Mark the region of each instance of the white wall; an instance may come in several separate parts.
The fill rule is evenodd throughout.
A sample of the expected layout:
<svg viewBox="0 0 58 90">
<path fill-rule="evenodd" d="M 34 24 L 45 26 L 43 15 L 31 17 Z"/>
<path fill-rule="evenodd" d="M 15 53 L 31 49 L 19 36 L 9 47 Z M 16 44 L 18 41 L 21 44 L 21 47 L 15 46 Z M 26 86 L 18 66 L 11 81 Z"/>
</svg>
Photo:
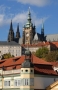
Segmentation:
<svg viewBox="0 0 58 90">
<path fill-rule="evenodd" d="M 0 57 L 2 55 L 10 52 L 12 56 L 13 55 L 16 56 L 21 56 L 22 54 L 22 47 L 19 45 L 15 46 L 14 44 L 13 46 L 7 45 L 9 46 L 5 45 L 6 46 L 3 45 L 1 46 L 0 47 L 0 52 L 1 50 Z"/>
<path fill-rule="evenodd" d="M 51 75 L 51 77 L 34 77 L 34 89 L 44 89 L 50 85 L 50 84 L 54 83 L 54 79 Z M 57 82 L 58 78 L 55 78 L 55 82 L 56 80 Z"/>
</svg>

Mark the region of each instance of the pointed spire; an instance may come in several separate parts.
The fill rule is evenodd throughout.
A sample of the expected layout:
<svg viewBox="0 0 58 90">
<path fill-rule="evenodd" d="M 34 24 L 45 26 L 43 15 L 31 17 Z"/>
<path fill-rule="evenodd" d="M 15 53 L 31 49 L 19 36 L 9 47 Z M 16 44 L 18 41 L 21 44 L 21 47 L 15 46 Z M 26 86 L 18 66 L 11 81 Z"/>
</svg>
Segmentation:
<svg viewBox="0 0 58 90">
<path fill-rule="evenodd" d="M 12 21 L 12 19 L 10 25 L 10 30 L 13 30 Z"/>
<path fill-rule="evenodd" d="M 44 25 L 43 20 L 42 18 L 42 23 L 41 34 L 44 34 Z"/>
<path fill-rule="evenodd" d="M 30 10 L 30 6 L 29 8 L 28 15 L 31 15 Z"/>
<path fill-rule="evenodd" d="M 17 28 L 17 32 L 19 32 L 19 24 L 18 22 Z"/>
<path fill-rule="evenodd" d="M 29 6 L 28 15 L 28 21 L 31 22 L 31 17 L 30 8 Z"/>
<path fill-rule="evenodd" d="M 19 24 L 18 22 L 16 34 L 16 38 L 20 38 L 19 26 Z"/>
<path fill-rule="evenodd" d="M 44 29 L 44 25 L 43 20 L 42 18 L 42 29 Z"/>
</svg>

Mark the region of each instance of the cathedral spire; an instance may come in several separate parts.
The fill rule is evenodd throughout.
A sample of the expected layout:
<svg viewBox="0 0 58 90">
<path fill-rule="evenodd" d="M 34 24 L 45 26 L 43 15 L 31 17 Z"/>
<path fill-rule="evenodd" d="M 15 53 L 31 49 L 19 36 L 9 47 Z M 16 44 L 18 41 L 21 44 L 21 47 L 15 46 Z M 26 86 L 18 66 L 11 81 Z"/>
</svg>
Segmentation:
<svg viewBox="0 0 58 90">
<path fill-rule="evenodd" d="M 18 22 L 17 28 L 17 32 L 19 32 L 19 24 Z"/>
<path fill-rule="evenodd" d="M 44 29 L 44 25 L 43 20 L 42 18 L 42 29 Z"/>
<path fill-rule="evenodd" d="M 20 38 L 19 26 L 19 24 L 18 22 L 16 34 L 16 38 Z"/>
<path fill-rule="evenodd" d="M 41 33 L 41 40 L 44 41 L 44 25 L 43 20 L 42 18 L 42 22 Z"/>
<path fill-rule="evenodd" d="M 8 41 L 11 42 L 9 41 L 14 41 L 14 33 L 13 29 L 12 20 L 11 20 L 9 32 L 8 37 Z"/>
<path fill-rule="evenodd" d="M 28 15 L 28 19 L 27 19 L 30 24 L 31 22 L 31 15 L 30 8 L 29 6 Z"/>
<path fill-rule="evenodd" d="M 13 30 L 12 19 L 10 25 L 10 30 Z"/>
<path fill-rule="evenodd" d="M 43 20 L 42 18 L 42 23 L 41 34 L 44 34 L 44 25 Z"/>
</svg>

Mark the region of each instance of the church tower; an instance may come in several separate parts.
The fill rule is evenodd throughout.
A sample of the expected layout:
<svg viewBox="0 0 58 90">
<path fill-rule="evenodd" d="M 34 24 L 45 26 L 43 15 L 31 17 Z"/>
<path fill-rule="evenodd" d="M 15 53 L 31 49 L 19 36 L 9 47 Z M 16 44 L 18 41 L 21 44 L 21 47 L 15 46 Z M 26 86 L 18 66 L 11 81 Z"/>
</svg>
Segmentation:
<svg viewBox="0 0 58 90">
<path fill-rule="evenodd" d="M 44 36 L 44 26 L 43 21 L 42 19 L 42 23 L 41 34 L 41 41 L 45 41 Z"/>
<path fill-rule="evenodd" d="M 31 61 L 31 53 L 28 49 L 25 53 L 25 61 L 22 63 L 21 68 L 21 83 L 20 90 L 34 90 L 34 66 L 32 62 Z"/>
<path fill-rule="evenodd" d="M 19 39 L 20 37 L 19 26 L 19 25 L 18 23 L 16 34 L 16 38 Z"/>
<path fill-rule="evenodd" d="M 8 38 L 8 42 L 13 41 L 14 41 L 14 33 L 12 23 L 12 19 L 11 22 L 9 31 Z"/>
<path fill-rule="evenodd" d="M 23 43 L 24 44 L 32 44 L 32 41 L 34 37 L 35 33 L 35 25 L 34 27 L 32 22 L 31 19 L 30 7 L 28 13 L 27 23 L 24 25 L 23 30 L 23 39 L 22 37 L 23 41 L 22 39 Z"/>
</svg>

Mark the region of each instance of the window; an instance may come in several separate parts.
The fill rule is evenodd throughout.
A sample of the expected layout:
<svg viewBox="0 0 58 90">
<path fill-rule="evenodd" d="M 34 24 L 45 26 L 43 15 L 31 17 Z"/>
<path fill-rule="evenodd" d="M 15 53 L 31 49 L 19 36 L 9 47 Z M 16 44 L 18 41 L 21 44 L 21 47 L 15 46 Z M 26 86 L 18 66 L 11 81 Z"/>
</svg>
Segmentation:
<svg viewBox="0 0 58 90">
<path fill-rule="evenodd" d="M 30 85 L 33 86 L 34 84 L 34 79 L 32 77 L 30 80 Z"/>
<path fill-rule="evenodd" d="M 33 72 L 33 70 L 30 71 Z"/>
<path fill-rule="evenodd" d="M 27 72 L 28 72 L 28 70 L 24 70 Z"/>
<path fill-rule="evenodd" d="M 22 84 L 26 85 L 29 85 L 29 79 L 24 79 L 24 83 Z"/>
<path fill-rule="evenodd" d="M 10 81 L 4 81 L 4 86 L 10 86 Z"/>
<path fill-rule="evenodd" d="M 14 80 L 14 85 L 16 86 L 20 86 L 21 80 Z"/>
</svg>

